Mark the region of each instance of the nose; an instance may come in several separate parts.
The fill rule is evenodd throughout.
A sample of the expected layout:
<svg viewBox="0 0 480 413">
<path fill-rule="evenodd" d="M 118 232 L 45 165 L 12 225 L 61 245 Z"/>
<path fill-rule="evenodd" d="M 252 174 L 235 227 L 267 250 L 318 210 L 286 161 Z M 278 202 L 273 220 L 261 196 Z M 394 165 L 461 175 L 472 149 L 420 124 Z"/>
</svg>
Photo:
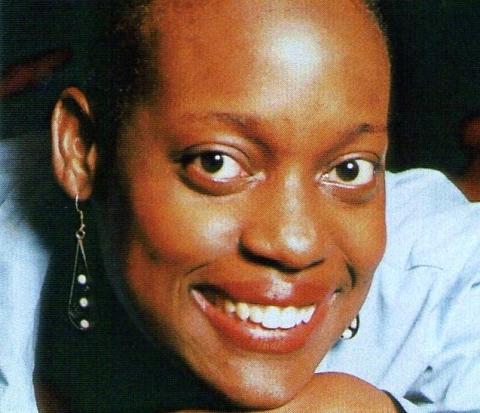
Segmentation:
<svg viewBox="0 0 480 413">
<path fill-rule="evenodd" d="M 325 260 L 328 249 L 328 245 L 326 229 L 321 222 L 321 207 L 314 190 L 307 189 L 297 174 L 292 174 L 284 179 L 281 185 L 271 184 L 260 196 L 256 208 L 252 211 L 243 229 L 240 241 L 240 248 L 245 257 L 260 264 L 274 267 L 283 272 L 298 272 L 319 264 Z"/>
</svg>

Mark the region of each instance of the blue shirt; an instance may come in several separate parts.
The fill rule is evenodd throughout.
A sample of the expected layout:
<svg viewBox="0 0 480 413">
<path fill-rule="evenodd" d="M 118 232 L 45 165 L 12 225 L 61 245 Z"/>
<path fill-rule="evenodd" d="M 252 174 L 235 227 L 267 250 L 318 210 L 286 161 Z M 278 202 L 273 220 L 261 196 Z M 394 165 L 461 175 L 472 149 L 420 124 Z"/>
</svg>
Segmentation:
<svg viewBox="0 0 480 413">
<path fill-rule="evenodd" d="M 441 173 L 425 170 L 414 170 L 399 174 L 387 174 L 387 246 L 385 255 L 376 272 L 368 296 L 360 312 L 360 330 L 352 340 L 341 341 L 322 359 L 317 371 L 338 371 L 355 375 L 392 394 L 408 412 L 480 412 L 480 324 L 476 321 L 480 310 L 480 205 L 469 204 L 460 192 Z M 33 210 L 48 185 L 48 156 L 46 145 L 30 140 L 25 143 L 0 141 L 0 340 L 0 412 L 36 412 L 32 378 L 39 298 L 49 259 L 49 251 L 19 205 L 30 204 Z"/>
<path fill-rule="evenodd" d="M 376 272 L 366 300 L 360 311 L 360 330 L 352 340 L 339 342 L 321 362 L 318 371 L 337 371 L 352 374 L 394 395 L 407 412 L 480 412 L 480 291 L 480 204 L 471 204 L 441 173 L 425 170 L 414 170 L 400 174 L 387 176 L 387 243 L 386 252 Z"/>
<path fill-rule="evenodd" d="M 28 205 L 34 205 L 42 195 L 43 186 L 47 176 L 45 166 L 48 161 L 48 152 L 39 146 L 38 135 L 24 141 L 0 141 L 0 300 L 0 412 L 18 412 L 24 413 L 37 412 L 32 382 L 32 377 L 34 362 L 34 352 L 40 292 L 47 269 L 50 255 L 27 217 Z"/>
</svg>

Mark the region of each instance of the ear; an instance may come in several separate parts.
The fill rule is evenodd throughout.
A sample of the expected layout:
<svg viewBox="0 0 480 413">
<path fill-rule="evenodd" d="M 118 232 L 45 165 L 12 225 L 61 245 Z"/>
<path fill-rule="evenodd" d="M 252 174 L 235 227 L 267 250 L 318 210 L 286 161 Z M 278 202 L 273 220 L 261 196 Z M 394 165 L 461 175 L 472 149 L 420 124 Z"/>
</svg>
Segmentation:
<svg viewBox="0 0 480 413">
<path fill-rule="evenodd" d="M 93 139 L 93 119 L 88 102 L 85 96 L 79 89 L 72 87 L 63 91 L 53 111 L 51 126 L 52 144 L 52 160 L 54 173 L 59 183 L 71 198 L 77 197 L 82 201 L 88 199 L 93 191 L 95 171 L 97 164 L 97 145 Z"/>
</svg>

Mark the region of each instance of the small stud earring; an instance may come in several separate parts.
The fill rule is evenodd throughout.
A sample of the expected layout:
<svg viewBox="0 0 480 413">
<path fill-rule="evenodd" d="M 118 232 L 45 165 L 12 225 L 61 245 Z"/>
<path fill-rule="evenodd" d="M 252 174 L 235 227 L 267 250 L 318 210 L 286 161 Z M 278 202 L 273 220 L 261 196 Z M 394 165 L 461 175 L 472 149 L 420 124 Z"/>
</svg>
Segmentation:
<svg viewBox="0 0 480 413">
<path fill-rule="evenodd" d="M 351 323 L 345 330 L 342 334 L 340 338 L 343 340 L 349 340 L 353 338 L 358 333 L 360 325 L 360 319 L 358 314 L 353 320 Z"/>
<path fill-rule="evenodd" d="M 95 312 L 92 286 L 93 280 L 89 273 L 84 243 L 86 235 L 86 228 L 84 220 L 84 212 L 79 208 L 78 194 L 75 199 L 75 209 L 79 215 L 80 225 L 75 234 L 77 242 L 73 272 L 70 289 L 68 308 L 68 316 L 70 321 L 74 327 L 81 331 L 85 331 L 89 330 L 94 326 L 95 322 L 94 312 Z"/>
</svg>

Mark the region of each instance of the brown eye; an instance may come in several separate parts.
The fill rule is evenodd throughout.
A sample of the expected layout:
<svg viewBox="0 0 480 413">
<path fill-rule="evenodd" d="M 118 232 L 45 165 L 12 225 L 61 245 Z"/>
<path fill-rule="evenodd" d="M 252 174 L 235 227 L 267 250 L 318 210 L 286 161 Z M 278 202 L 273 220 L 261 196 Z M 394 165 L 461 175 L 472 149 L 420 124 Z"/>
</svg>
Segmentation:
<svg viewBox="0 0 480 413">
<path fill-rule="evenodd" d="M 203 169 L 210 174 L 214 174 L 220 171 L 224 165 L 224 155 L 217 153 L 208 153 L 200 156 L 200 162 Z"/>
<path fill-rule="evenodd" d="M 376 167 L 374 163 L 370 161 L 362 159 L 350 159 L 352 160 L 347 160 L 337 165 L 328 172 L 324 177 L 328 182 L 349 186 L 358 186 L 367 184 L 374 179 Z"/>
<path fill-rule="evenodd" d="M 199 172 L 212 178 L 216 181 L 228 181 L 247 175 L 238 162 L 228 155 L 218 152 L 204 152 L 194 157 L 186 168 L 194 168 Z"/>
</svg>

